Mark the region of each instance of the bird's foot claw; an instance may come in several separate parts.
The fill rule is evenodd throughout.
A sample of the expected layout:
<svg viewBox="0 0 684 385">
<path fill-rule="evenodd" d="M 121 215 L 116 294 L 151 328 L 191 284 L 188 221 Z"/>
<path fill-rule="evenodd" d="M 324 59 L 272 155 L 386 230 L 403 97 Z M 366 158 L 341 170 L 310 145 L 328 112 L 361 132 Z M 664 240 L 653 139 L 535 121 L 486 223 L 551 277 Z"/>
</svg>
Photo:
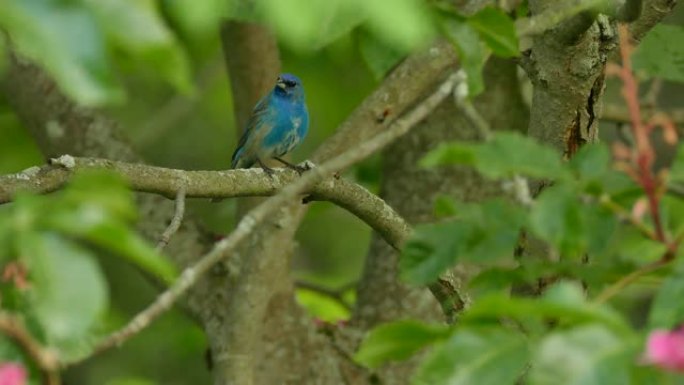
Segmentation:
<svg viewBox="0 0 684 385">
<path fill-rule="evenodd" d="M 274 170 L 274 169 L 266 167 L 262 167 L 262 169 L 267 176 L 272 179 L 273 178 Z"/>
</svg>

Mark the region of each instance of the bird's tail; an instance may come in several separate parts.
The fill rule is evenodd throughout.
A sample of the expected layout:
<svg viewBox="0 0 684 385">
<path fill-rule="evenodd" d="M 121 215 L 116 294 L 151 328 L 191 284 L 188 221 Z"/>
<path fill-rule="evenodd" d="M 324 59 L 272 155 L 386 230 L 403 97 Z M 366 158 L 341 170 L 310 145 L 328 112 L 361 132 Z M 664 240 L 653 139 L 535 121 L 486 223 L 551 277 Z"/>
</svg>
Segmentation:
<svg viewBox="0 0 684 385">
<path fill-rule="evenodd" d="M 237 148 L 233 154 L 232 156 L 231 163 L 231 167 L 232 169 L 241 168 L 240 165 L 240 161 L 241 157 L 240 156 L 242 153 L 242 148 Z"/>
</svg>

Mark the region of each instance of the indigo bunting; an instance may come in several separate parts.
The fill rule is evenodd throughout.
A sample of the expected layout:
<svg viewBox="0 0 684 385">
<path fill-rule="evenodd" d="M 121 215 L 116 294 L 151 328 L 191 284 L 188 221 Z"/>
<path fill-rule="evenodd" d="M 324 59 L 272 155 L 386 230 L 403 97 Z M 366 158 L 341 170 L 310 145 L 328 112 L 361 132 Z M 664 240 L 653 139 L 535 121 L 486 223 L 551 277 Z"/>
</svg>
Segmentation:
<svg viewBox="0 0 684 385">
<path fill-rule="evenodd" d="M 303 140 L 307 133 L 309 120 L 307 108 L 305 102 L 304 90 L 300 79 L 294 75 L 285 73 L 279 76 L 272 91 L 264 97 L 257 103 L 247 124 L 246 128 L 232 157 L 232 168 L 248 168 L 258 163 L 269 176 L 273 173 L 272 169 L 266 166 L 263 162 L 268 159 L 275 159 L 300 173 L 305 170 L 280 158 L 292 150 Z"/>
</svg>

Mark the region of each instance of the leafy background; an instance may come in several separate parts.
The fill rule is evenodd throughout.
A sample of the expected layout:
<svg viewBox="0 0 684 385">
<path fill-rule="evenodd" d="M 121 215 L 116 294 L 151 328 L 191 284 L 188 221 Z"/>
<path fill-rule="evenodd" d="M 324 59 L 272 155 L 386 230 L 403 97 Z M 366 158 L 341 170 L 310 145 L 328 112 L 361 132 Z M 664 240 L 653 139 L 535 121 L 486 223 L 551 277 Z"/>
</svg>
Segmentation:
<svg viewBox="0 0 684 385">
<path fill-rule="evenodd" d="M 428 11 L 424 3 L 417 0 L 261 0 L 249 8 L 243 2 L 219 0 L 24 0 L 0 2 L 0 27 L 11 32 L 17 51 L 42 63 L 69 95 L 85 105 L 101 108 L 118 120 L 141 155 L 151 164 L 188 169 L 226 169 L 236 138 L 229 84 L 224 69 L 217 24 L 224 17 L 265 22 L 277 33 L 284 70 L 298 74 L 305 84 L 312 121 L 309 137 L 293 156 L 299 161 L 312 152 L 377 84 L 382 77 L 404 55 L 442 32 L 450 35 L 469 72 L 470 91 L 476 93 L 483 86 L 478 74 L 488 50 L 507 57 L 518 53 L 513 41 L 499 38 L 511 35 L 512 30 L 496 30 L 491 25 L 506 25 L 500 13 L 488 11 L 470 19 Z M 104 176 L 91 176 L 52 200 L 28 196 L 14 204 L 0 206 L 0 242 L 10 242 L 8 234 L 21 235 L 10 241 L 19 246 L 32 244 L 57 256 L 61 266 L 74 266 L 52 283 L 63 289 L 39 288 L 34 304 L 38 319 L 59 315 L 62 298 L 49 298 L 50 293 L 69 295 L 75 281 L 94 289 L 78 314 L 88 314 L 95 328 L 105 330 L 123 323 L 152 300 L 156 291 L 132 265 L 117 257 L 146 255 L 144 265 L 164 280 L 173 274 L 160 258 L 135 238 L 126 238 L 125 248 L 105 256 L 78 242 L 65 242 L 54 234 L 67 234 L 97 244 L 99 227 L 79 226 L 85 219 L 59 217 L 59 211 L 46 218 L 41 217 L 47 206 L 99 211 L 105 220 L 97 225 L 120 229 L 123 238 L 136 217 L 130 198 L 122 187 L 104 191 L 96 186 L 121 186 L 115 181 L 103 181 Z M 67 383 L 122 385 L 208 383 L 209 376 L 204 359 L 206 344 L 202 332 L 180 311 L 174 310 L 122 347 L 65 373 Z M 479 368 L 481 375 L 497 364 L 501 375 L 516 377 L 531 354 L 528 343 L 515 334 L 505 334 L 481 321 L 502 304 L 494 297 L 474 310 L 471 321 L 483 327 L 460 332 L 406 322 L 384 332 L 392 341 L 411 334 L 410 345 L 362 353 L 358 359 L 374 366 L 387 358 L 403 358 L 428 343 L 440 344 L 416 377 L 416 383 L 435 383 L 431 376 L 456 374 L 438 372 L 440 360 L 451 360 L 468 350 L 490 351 L 492 361 Z M 293 264 L 298 278 L 334 289 L 358 279 L 370 234 L 368 228 L 343 210 L 328 204 L 314 204 L 297 235 L 300 242 Z M 633 350 L 640 342 L 610 315 L 590 313 L 577 287 L 561 284 L 553 294 L 568 300 L 567 309 L 540 307 L 528 316 L 543 318 L 561 311 L 600 319 L 602 323 L 557 332 L 542 344 L 543 361 L 529 376 L 541 382 L 548 374 L 543 363 L 553 364 L 566 358 L 553 355 L 555 345 L 584 346 L 598 343 L 604 349 Z M 683 12 L 678 13 L 646 37 L 634 62 L 646 81 L 650 76 L 664 77 L 663 106 L 682 104 L 681 82 L 684 78 L 682 46 L 671 41 L 681 41 Z M 0 100 L 0 173 L 11 173 L 45 162 L 5 101 Z M 198 200 L 189 203 L 201 216 L 203 223 L 218 234 L 228 233 L 234 224 L 235 204 L 231 200 L 216 204 Z M 572 255 L 594 247 L 590 237 L 574 233 L 573 221 L 602 220 L 578 215 L 556 225 L 556 230 L 546 240 Z M 311 292 L 300 291 L 300 299 L 311 311 L 313 317 L 335 322 L 348 316 L 344 307 Z M 348 175 L 376 191 L 380 174 L 377 156 L 350 171 Z M 414 268 L 403 269 L 407 281 L 424 284 L 447 266 L 421 266 L 419 254 Z M 494 177 L 508 175 L 502 165 L 488 163 L 487 148 L 469 148 L 484 174 Z M 541 203 L 572 213 L 575 206 L 559 207 L 573 192 L 570 187 L 553 189 Z M 534 178 L 563 172 L 552 160 L 539 170 L 539 163 L 511 166 L 513 171 L 525 170 Z M 502 209 L 500 201 L 477 207 L 456 207 L 474 219 Z M 516 235 L 503 232 L 496 243 L 501 250 L 510 250 Z M 529 219 L 543 238 L 547 220 L 532 212 Z M 620 102 L 618 84 L 610 81 L 607 101 Z M 471 235 L 479 239 L 478 228 L 509 228 L 501 223 L 477 223 Z M 602 124 L 602 134 L 607 142 L 616 135 L 613 124 Z M 634 257 L 658 256 L 659 248 L 639 243 L 647 249 Z M 680 314 L 663 314 L 652 317 L 668 325 Z M 8 54 L 4 40 L 0 45 L 0 72 Z M 47 327 L 57 340 L 70 330 Z M 502 221 L 521 217 L 512 207 Z M 672 280 L 672 293 L 681 293 L 680 281 Z M 609 383 L 622 383 L 618 368 Z M 41 270 L 50 275 L 51 263 L 45 260 Z M 63 347 L 78 357 L 79 346 Z M 580 157 L 577 170 L 598 173 L 590 167 L 582 168 Z M 643 291 L 634 290 L 633 299 L 643 297 Z M 631 312 L 637 317 L 644 309 L 638 306 Z M 470 356 L 458 361 L 468 366 Z M 599 153 L 587 155 L 608 159 Z M 632 233 L 620 238 L 628 242 Z M 585 179 L 602 177 L 597 173 Z"/>
</svg>

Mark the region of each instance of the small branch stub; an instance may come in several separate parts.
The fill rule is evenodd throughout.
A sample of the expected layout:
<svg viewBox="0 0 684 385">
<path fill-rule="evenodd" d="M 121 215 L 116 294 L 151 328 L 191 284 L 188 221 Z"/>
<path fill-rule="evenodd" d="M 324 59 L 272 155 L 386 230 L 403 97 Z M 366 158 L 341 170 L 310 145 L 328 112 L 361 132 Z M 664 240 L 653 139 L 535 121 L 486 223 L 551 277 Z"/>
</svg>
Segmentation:
<svg viewBox="0 0 684 385">
<path fill-rule="evenodd" d="M 76 164 L 75 158 L 70 155 L 66 154 L 56 158 L 52 158 L 50 161 L 51 164 L 61 166 L 67 169 L 71 169 L 75 168 Z"/>
</svg>

